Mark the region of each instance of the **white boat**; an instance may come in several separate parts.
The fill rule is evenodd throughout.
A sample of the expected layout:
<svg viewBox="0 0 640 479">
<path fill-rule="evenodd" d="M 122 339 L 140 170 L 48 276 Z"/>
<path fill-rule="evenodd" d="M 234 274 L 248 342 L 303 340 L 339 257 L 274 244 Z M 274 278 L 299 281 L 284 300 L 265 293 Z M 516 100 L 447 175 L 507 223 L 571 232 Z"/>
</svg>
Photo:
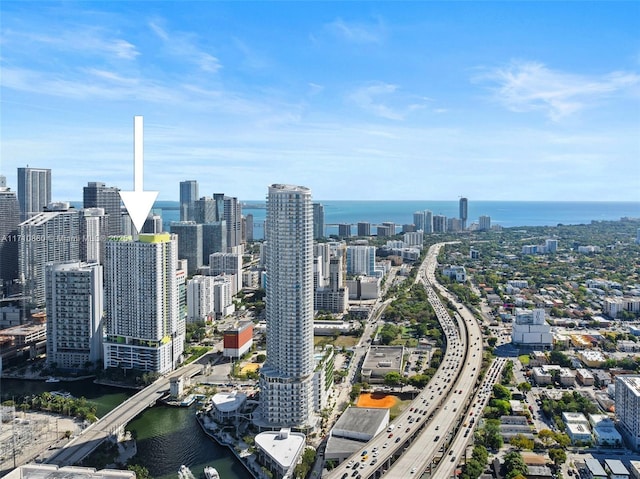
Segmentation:
<svg viewBox="0 0 640 479">
<path fill-rule="evenodd" d="M 61 381 L 57 378 L 53 377 L 50 377 L 44 382 L 49 383 L 57 383 Z"/>
<path fill-rule="evenodd" d="M 185 465 L 181 465 L 178 474 L 179 479 L 195 479 L 195 477 L 189 468 Z"/>
<path fill-rule="evenodd" d="M 204 468 L 204 472 L 206 479 L 220 479 L 220 477 L 218 471 L 213 467 L 208 466 Z"/>
</svg>

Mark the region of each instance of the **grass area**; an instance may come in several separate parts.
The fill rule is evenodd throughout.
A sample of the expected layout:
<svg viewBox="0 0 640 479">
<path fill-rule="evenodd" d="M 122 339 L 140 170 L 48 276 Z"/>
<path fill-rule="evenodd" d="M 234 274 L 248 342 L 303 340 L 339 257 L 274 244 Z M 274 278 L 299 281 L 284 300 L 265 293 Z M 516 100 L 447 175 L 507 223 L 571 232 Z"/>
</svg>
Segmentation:
<svg viewBox="0 0 640 479">
<path fill-rule="evenodd" d="M 332 345 L 339 350 L 343 347 L 350 348 L 357 344 L 359 338 L 352 336 L 340 336 L 334 340 L 332 336 L 314 336 L 314 346 L 319 346 Z"/>
<path fill-rule="evenodd" d="M 412 401 L 411 399 L 407 399 L 405 400 L 398 400 L 390 410 L 390 421 L 391 421 L 397 417 L 402 411 L 408 407 L 408 406 Z"/>
<path fill-rule="evenodd" d="M 530 360 L 530 359 L 529 355 L 522 355 L 518 357 L 519 360 L 523 366 L 527 366 L 529 364 Z"/>
<path fill-rule="evenodd" d="M 202 356 L 212 348 L 202 346 L 204 347 L 190 346 L 187 351 L 184 351 L 190 356 L 186 359 L 185 364 L 188 364 L 194 361 Z"/>
<path fill-rule="evenodd" d="M 261 364 L 255 363 L 248 363 L 241 367 L 240 374 L 245 374 L 248 372 L 255 372 L 260 368 Z"/>
</svg>

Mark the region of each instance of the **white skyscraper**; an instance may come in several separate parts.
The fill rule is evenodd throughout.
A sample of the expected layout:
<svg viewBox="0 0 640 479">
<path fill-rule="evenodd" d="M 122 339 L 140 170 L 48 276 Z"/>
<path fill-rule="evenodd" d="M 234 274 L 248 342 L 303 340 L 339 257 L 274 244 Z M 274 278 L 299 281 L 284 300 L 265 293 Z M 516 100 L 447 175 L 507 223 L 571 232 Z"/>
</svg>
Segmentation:
<svg viewBox="0 0 640 479">
<path fill-rule="evenodd" d="M 76 261 L 80 259 L 79 236 L 79 218 L 78 211 L 70 207 L 68 203 L 51 203 L 46 211 L 39 213 L 18 225 L 18 255 L 19 279 L 22 283 L 25 296 L 29 296 L 31 303 L 37 306 L 45 305 L 45 265 L 50 262 L 69 261 Z"/>
<path fill-rule="evenodd" d="M 110 237 L 106 244 L 105 275 L 105 327 L 104 362 L 105 368 L 112 367 L 164 373 L 170 371 L 177 365 L 184 346 L 184 318 L 179 312 L 178 257 L 176 236 L 168 233 L 140 234 L 138 241 L 133 241 L 130 236 Z"/>
<path fill-rule="evenodd" d="M 90 264 L 75 261 L 62 263 L 48 263 L 46 268 L 47 346 L 47 363 L 61 369 L 80 370 L 86 367 L 90 361 L 95 365 L 102 360 L 102 347 L 103 287 L 102 266 L 96 263 Z"/>
<path fill-rule="evenodd" d="M 265 231 L 268 246 L 266 256 L 267 283 L 266 288 L 266 328 L 267 358 L 260 375 L 261 421 L 273 427 L 311 427 L 314 421 L 313 376 L 314 372 L 313 349 L 313 221 L 310 191 L 307 187 L 275 184 L 269 187 Z"/>
<path fill-rule="evenodd" d="M 637 450 L 640 450 L 640 375 L 618 375 L 616 379 L 615 388 L 615 410 L 618 421 L 619 428 L 632 447 Z"/>
</svg>

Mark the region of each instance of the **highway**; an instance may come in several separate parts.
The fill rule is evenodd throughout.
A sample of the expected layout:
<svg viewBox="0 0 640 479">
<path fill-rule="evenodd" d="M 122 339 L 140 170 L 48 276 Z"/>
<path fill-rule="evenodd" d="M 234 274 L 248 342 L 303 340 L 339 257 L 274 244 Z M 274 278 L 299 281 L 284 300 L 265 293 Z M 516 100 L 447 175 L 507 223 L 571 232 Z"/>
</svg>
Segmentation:
<svg viewBox="0 0 640 479">
<path fill-rule="evenodd" d="M 329 472 L 325 477 L 344 479 L 348 477 L 361 478 L 393 477 L 404 478 L 419 474 L 429 466 L 438 449 L 444 446 L 453 430 L 456 418 L 462 418 L 476 382 L 482 361 L 482 340 L 479 326 L 470 311 L 460 310 L 464 317 L 457 313 L 453 319 L 431 285 L 441 288 L 441 294 L 450 294 L 435 282 L 435 272 L 438 252 L 444 243 L 431 246 L 415 280 L 424 282 L 429 301 L 433 306 L 446 337 L 447 347 L 441 364 L 430 383 L 393 422 L 386 431 L 373 438 L 350 458 Z"/>
<path fill-rule="evenodd" d="M 159 398 L 168 392 L 170 377 L 188 376 L 189 377 L 201 372 L 202 364 L 194 363 L 177 370 L 159 379 L 124 402 L 84 430 L 80 435 L 72 440 L 53 455 L 45 462 L 62 466 L 77 464 L 94 450 L 109 436 L 125 425 L 148 407 L 153 406 Z"/>
</svg>

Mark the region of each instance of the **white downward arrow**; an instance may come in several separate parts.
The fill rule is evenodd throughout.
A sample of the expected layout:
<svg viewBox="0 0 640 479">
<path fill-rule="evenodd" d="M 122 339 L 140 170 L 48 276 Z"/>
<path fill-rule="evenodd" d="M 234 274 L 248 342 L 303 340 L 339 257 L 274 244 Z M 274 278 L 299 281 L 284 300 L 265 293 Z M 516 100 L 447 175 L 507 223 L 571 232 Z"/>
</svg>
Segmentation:
<svg viewBox="0 0 640 479">
<path fill-rule="evenodd" d="M 158 191 L 143 191 L 143 116 L 134 116 L 134 191 L 120 191 L 120 196 L 137 231 L 140 232 L 159 193 Z"/>
</svg>

